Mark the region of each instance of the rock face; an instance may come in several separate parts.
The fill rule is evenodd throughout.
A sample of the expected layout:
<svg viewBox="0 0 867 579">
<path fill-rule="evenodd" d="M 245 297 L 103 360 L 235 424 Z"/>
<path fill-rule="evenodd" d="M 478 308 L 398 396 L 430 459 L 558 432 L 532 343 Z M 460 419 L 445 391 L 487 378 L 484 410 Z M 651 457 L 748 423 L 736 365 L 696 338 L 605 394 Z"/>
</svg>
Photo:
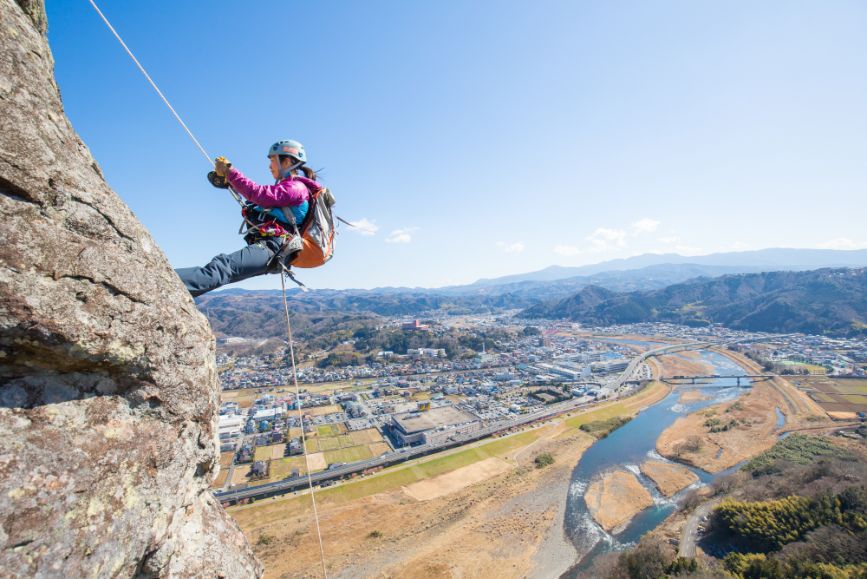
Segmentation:
<svg viewBox="0 0 867 579">
<path fill-rule="evenodd" d="M 42 0 L 0 0 L 0 317 L 0 568 L 5 576 L 38 577 L 191 576 L 257 577 L 263 572 L 241 532 L 206 489 L 217 471 L 215 410 L 218 399 L 212 334 L 154 240 L 106 184 L 96 163 L 65 117 L 53 75 L 53 60 L 45 37 L 46 23 Z"/>
</svg>

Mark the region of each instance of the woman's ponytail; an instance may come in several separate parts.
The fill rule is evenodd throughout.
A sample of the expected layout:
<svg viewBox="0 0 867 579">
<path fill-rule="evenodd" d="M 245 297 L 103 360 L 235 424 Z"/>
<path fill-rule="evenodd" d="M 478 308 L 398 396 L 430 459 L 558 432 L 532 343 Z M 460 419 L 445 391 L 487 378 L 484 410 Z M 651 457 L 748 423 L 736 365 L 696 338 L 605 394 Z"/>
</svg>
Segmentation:
<svg viewBox="0 0 867 579">
<path fill-rule="evenodd" d="M 306 165 L 302 165 L 300 169 L 308 179 L 316 181 L 317 177 L 316 171 Z"/>
</svg>

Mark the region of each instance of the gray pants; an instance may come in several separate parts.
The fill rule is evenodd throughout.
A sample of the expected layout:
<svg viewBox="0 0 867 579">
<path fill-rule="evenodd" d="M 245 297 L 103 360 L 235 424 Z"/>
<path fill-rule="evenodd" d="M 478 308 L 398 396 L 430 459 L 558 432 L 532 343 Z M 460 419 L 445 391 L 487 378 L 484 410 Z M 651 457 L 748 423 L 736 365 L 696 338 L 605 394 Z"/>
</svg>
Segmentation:
<svg viewBox="0 0 867 579">
<path fill-rule="evenodd" d="M 206 266 L 200 267 L 179 268 L 175 270 L 192 296 L 196 297 L 222 286 L 260 275 L 268 273 L 268 264 L 277 249 L 276 243 L 271 241 L 261 241 L 230 254 L 221 254 L 216 256 Z"/>
</svg>

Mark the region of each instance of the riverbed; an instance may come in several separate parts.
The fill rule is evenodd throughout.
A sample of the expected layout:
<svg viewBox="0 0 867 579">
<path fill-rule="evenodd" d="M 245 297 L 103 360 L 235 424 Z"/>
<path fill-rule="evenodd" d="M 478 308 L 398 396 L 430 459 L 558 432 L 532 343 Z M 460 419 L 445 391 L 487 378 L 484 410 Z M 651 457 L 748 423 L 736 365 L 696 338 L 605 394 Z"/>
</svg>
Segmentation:
<svg viewBox="0 0 867 579">
<path fill-rule="evenodd" d="M 682 388 L 677 389 L 660 402 L 642 411 L 630 422 L 594 444 L 586 451 L 573 471 L 564 523 L 566 536 L 573 542 L 579 555 L 579 562 L 562 577 L 581 577 L 581 572 L 589 567 L 596 556 L 606 552 L 620 550 L 636 543 L 641 536 L 658 526 L 676 507 L 678 501 L 692 488 L 707 484 L 716 478 L 729 473 L 732 469 L 716 474 L 712 474 L 688 465 L 684 465 L 699 477 L 699 481 L 671 497 L 664 497 L 649 479 L 640 473 L 639 465 L 647 459 L 668 461 L 655 451 L 657 437 L 679 417 L 714 404 L 733 401 L 750 388 L 744 379 L 740 388 L 728 380 L 717 380 L 703 386 L 701 391 L 706 397 L 700 400 L 681 401 Z M 596 476 L 613 468 L 624 468 L 632 472 L 651 493 L 654 504 L 638 514 L 623 528 L 607 533 L 592 518 L 583 499 L 588 483 Z M 713 373 L 723 375 L 745 375 L 745 371 L 729 359 L 715 352 L 700 351 L 702 360 L 713 367 Z"/>
</svg>

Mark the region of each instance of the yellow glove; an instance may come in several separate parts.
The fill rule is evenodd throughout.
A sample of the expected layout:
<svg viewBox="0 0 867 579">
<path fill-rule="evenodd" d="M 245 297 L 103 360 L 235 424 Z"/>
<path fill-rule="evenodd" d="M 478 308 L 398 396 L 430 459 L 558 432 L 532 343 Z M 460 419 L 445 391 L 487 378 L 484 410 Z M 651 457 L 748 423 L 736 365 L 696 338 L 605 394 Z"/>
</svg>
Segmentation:
<svg viewBox="0 0 867 579">
<path fill-rule="evenodd" d="M 221 156 L 215 159 L 215 171 L 219 177 L 226 177 L 232 165 L 225 157 Z"/>
</svg>

